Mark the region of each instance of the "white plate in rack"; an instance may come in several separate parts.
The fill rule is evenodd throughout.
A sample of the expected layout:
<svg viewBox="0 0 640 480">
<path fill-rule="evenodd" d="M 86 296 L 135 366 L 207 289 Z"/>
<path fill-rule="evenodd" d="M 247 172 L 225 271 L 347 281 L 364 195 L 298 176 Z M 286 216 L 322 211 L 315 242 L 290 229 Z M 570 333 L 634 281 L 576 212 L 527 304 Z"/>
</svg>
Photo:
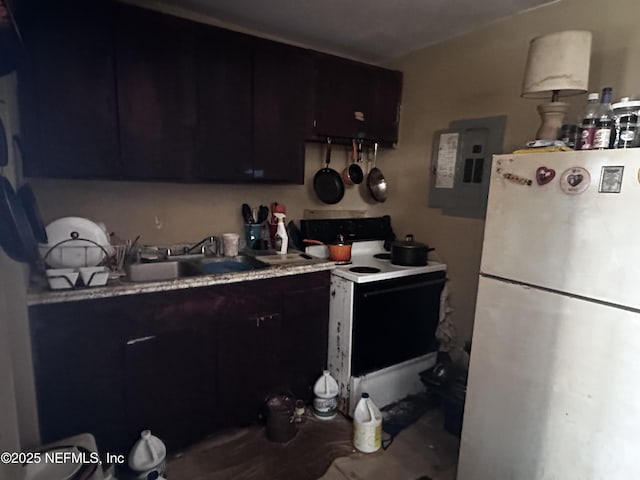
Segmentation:
<svg viewBox="0 0 640 480">
<path fill-rule="evenodd" d="M 40 252 L 47 264 L 53 268 L 75 268 L 95 266 L 101 263 L 107 255 L 111 255 L 113 252 L 107 232 L 97 223 L 82 217 L 64 217 L 56 220 L 47 225 L 46 229 L 48 244 L 39 246 Z"/>
</svg>

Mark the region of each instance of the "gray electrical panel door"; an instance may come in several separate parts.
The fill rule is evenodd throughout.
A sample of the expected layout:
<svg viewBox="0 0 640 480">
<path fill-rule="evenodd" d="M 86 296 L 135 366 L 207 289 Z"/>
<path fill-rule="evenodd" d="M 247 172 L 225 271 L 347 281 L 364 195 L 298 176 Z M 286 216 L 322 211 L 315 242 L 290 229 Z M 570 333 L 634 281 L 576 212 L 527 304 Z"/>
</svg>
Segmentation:
<svg viewBox="0 0 640 480">
<path fill-rule="evenodd" d="M 484 118 L 453 121 L 449 129 L 436 132 L 432 152 L 429 206 L 442 209 L 446 215 L 476 218 L 485 218 L 492 154 L 501 153 L 506 121 L 506 116 Z"/>
</svg>

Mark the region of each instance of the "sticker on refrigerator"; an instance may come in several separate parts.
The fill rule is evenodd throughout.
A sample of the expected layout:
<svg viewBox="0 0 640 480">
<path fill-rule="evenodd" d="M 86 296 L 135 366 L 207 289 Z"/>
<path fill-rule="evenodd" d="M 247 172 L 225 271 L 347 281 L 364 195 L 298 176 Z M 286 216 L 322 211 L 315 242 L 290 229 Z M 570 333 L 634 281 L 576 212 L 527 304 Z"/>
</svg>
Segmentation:
<svg viewBox="0 0 640 480">
<path fill-rule="evenodd" d="M 620 193 L 621 189 L 624 167 L 622 166 L 602 166 L 599 188 L 599 193 Z"/>
<path fill-rule="evenodd" d="M 589 186 L 591 179 L 589 172 L 584 167 L 574 167 L 568 169 L 563 172 L 560 178 L 560 186 L 563 191 L 568 194 L 579 194 L 585 191 Z"/>
<path fill-rule="evenodd" d="M 536 180 L 539 186 L 545 185 L 551 182 L 555 177 L 556 173 L 554 169 L 548 168 L 545 166 L 540 166 L 536 171 Z"/>
<path fill-rule="evenodd" d="M 518 175 L 506 172 L 501 175 L 506 179 L 519 184 L 521 185 L 525 185 L 529 186 L 532 185 L 532 180 L 522 177 Z M 500 169 L 498 169 L 498 173 L 500 173 Z"/>
</svg>

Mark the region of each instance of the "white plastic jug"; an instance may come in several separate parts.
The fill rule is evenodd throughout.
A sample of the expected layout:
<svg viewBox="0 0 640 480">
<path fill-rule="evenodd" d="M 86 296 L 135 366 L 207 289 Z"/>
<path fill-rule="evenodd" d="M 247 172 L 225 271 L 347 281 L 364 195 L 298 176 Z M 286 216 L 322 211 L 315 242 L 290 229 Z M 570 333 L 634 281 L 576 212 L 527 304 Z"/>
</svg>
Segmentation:
<svg viewBox="0 0 640 480">
<path fill-rule="evenodd" d="M 382 416 L 379 410 L 367 393 L 362 393 L 362 398 L 359 400 L 354 412 L 353 425 L 354 430 L 353 441 L 354 447 L 358 450 L 365 453 L 371 453 L 379 450 L 381 446 L 382 428 Z"/>
<path fill-rule="evenodd" d="M 130 452 L 128 459 L 128 464 L 131 469 L 137 472 L 144 472 L 143 476 L 137 478 L 146 478 L 149 473 L 156 471 L 160 474 L 164 474 L 164 465 L 166 454 L 166 448 L 163 442 L 157 437 L 151 434 L 151 430 L 145 430 L 141 432 L 140 439 L 136 442 Z"/>
<path fill-rule="evenodd" d="M 315 397 L 313 401 L 313 412 L 316 417 L 320 419 L 333 419 L 337 414 L 337 409 L 339 388 L 337 382 L 330 374 L 329 370 L 324 370 L 322 375 L 316 382 L 314 386 L 314 391 Z"/>
</svg>

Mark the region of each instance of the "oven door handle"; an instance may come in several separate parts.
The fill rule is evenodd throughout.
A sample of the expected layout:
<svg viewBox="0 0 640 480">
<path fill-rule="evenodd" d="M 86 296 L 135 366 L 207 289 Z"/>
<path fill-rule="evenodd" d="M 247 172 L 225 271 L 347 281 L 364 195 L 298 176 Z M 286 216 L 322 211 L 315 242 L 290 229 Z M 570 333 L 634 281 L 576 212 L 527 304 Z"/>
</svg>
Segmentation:
<svg viewBox="0 0 640 480">
<path fill-rule="evenodd" d="M 439 285 L 439 284 L 444 285 L 446 279 L 436 279 L 438 280 L 433 280 L 421 282 L 403 286 L 393 287 L 385 289 L 381 289 L 363 293 L 362 297 L 366 298 L 384 294 L 397 292 L 430 286 Z"/>
</svg>

